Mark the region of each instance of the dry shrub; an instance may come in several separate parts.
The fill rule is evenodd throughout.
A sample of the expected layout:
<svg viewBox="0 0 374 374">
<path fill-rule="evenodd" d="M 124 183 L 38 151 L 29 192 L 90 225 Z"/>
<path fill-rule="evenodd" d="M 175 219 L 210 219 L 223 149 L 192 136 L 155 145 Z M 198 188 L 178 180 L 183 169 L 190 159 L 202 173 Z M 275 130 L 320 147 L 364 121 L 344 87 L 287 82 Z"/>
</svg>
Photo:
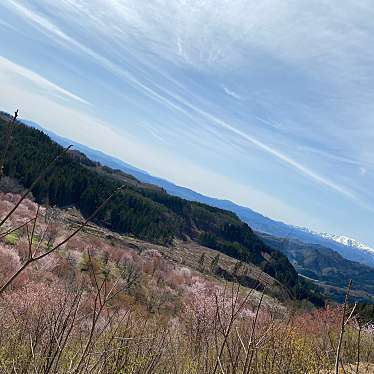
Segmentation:
<svg viewBox="0 0 374 374">
<path fill-rule="evenodd" d="M 138 373 L 210 373 L 266 374 L 291 373 L 327 373 L 332 371 L 339 337 L 342 307 L 333 307 L 305 312 L 274 312 L 270 306 L 262 304 L 263 296 L 231 284 L 224 284 L 169 261 L 156 250 L 136 251 L 124 245 L 80 233 L 56 251 L 31 264 L 0 297 L 0 373 Z M 357 372 L 357 358 L 360 373 L 374 362 L 374 328 L 370 325 L 360 326 L 353 317 L 343 335 L 341 361 L 345 372 Z M 0 244 L 0 279 L 2 283 L 12 275 L 30 255 L 30 243 L 26 238 L 27 231 L 24 227 L 18 231 L 19 239 L 12 245 Z M 41 208 L 35 227 L 35 247 L 40 246 L 37 253 L 41 253 L 65 237 L 69 230 L 60 222 L 47 219 L 55 213 Z M 33 218 L 38 208 L 31 200 L 24 200 L 15 214 L 10 218 L 9 225 L 16 225 Z M 20 196 L 0 193 L 0 215 L 4 215 Z"/>
</svg>

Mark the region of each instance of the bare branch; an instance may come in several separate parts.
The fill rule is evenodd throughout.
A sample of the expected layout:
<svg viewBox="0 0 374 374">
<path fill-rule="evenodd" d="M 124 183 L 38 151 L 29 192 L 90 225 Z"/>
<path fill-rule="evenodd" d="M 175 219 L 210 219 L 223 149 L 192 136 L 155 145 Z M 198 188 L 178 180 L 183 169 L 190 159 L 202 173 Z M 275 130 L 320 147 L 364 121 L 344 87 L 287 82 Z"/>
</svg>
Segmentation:
<svg viewBox="0 0 374 374">
<path fill-rule="evenodd" d="M 348 284 L 347 292 L 346 292 L 344 304 L 343 305 L 343 309 L 341 321 L 341 325 L 339 339 L 337 348 L 336 352 L 335 363 L 335 374 L 339 374 L 339 366 L 341 350 L 342 342 L 343 339 L 346 322 L 346 309 L 348 304 L 349 296 L 352 284 L 352 280 L 350 280 Z"/>
<path fill-rule="evenodd" d="M 36 261 L 38 261 L 47 256 L 58 249 L 65 244 L 76 235 L 87 225 L 89 221 L 95 217 L 98 213 L 113 197 L 116 194 L 124 188 L 123 186 L 116 189 L 108 198 L 104 200 L 94 212 L 74 231 L 58 244 L 40 255 L 35 257 L 31 254 L 26 262 L 16 271 L 0 289 L 0 294 L 1 296 L 4 292 L 17 277 L 25 270 L 27 266 Z"/>
</svg>

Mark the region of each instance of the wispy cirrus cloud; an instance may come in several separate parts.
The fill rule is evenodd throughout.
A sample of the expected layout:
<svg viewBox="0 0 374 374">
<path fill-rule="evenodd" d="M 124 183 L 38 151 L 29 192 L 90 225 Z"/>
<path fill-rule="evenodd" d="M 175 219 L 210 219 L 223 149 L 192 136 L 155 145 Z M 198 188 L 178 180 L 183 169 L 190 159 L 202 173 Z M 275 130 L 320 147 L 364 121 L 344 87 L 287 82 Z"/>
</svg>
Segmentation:
<svg viewBox="0 0 374 374">
<path fill-rule="evenodd" d="M 32 71 L 5 58 L 0 55 L 0 73 L 3 77 L 3 79 L 10 79 L 12 75 L 15 79 L 20 77 L 29 82 L 35 87 L 39 90 L 43 91 L 45 95 L 62 99 L 67 99 L 75 101 L 83 104 L 90 105 L 90 103 L 84 99 L 61 87 L 57 85 L 46 79 L 40 75 Z"/>
<path fill-rule="evenodd" d="M 339 1 L 284 1 L 268 0 L 258 3 L 236 0 L 228 2 L 224 0 L 152 0 L 145 2 L 134 0 L 39 0 L 4 0 L 0 6 L 0 22 L 2 9 L 6 9 L 19 25 L 19 40 L 29 33 L 41 45 L 51 46 L 51 56 L 64 56 L 64 62 L 50 67 L 56 72 L 63 71 L 69 79 L 66 91 L 75 92 L 71 85 L 75 80 L 72 71 L 82 77 L 80 87 L 85 84 L 85 95 L 75 95 L 96 105 L 95 109 L 111 117 L 111 126 L 136 136 L 156 139 L 171 151 L 181 153 L 224 174 L 223 167 L 239 183 L 254 183 L 301 210 L 307 210 L 317 218 L 315 207 L 319 199 L 305 200 L 298 191 L 317 196 L 320 192 L 339 200 L 340 207 L 356 204 L 357 215 L 372 211 L 374 204 L 372 196 L 374 154 L 371 147 L 374 141 L 373 119 L 374 79 L 371 68 L 374 62 L 374 52 L 369 46 L 374 28 L 371 21 L 374 9 L 370 1 L 346 1 L 342 7 Z M 149 126 L 146 132 L 135 126 L 136 120 Z M 277 179 L 277 186 L 269 187 L 270 175 Z M 339 222 L 344 223 L 340 217 L 332 213 Z M 244 173 L 251 176 L 244 181 Z M 255 201 L 248 197 L 248 205 Z"/>
<path fill-rule="evenodd" d="M 264 208 L 276 214 L 281 214 L 287 218 L 290 208 L 272 196 L 245 185 L 239 185 L 223 175 L 218 174 L 192 164 L 187 160 L 183 160 L 184 168 L 199 178 L 199 184 L 190 185 L 190 179 L 180 168 L 177 161 L 170 157 L 170 155 L 152 146 L 142 144 L 128 134 L 124 138 L 111 129 L 109 124 L 91 115 L 84 108 L 72 109 L 66 100 L 54 99 L 61 94 L 66 94 L 66 98 L 76 100 L 77 97 L 32 71 L 3 58 L 0 58 L 0 77 L 8 77 L 2 80 L 2 91 L 0 91 L 0 103 L 10 111 L 13 102 L 12 97 L 16 97 L 16 102 L 21 105 L 21 117 L 26 118 L 31 118 L 43 124 L 48 122 L 51 130 L 78 141 L 87 144 L 96 149 L 100 149 L 121 159 L 125 159 L 146 169 L 153 170 L 157 175 L 168 177 L 160 165 L 167 164 L 182 184 L 188 187 L 196 189 L 204 193 L 210 193 L 225 199 L 225 195 L 221 188 L 230 189 L 236 188 L 236 201 L 240 203 L 248 193 L 256 199 L 252 207 L 256 209 Z M 144 128 L 158 141 L 165 143 L 164 137 L 151 125 Z M 205 187 L 212 180 L 217 181 L 217 188 L 209 191 Z M 132 158 L 139 153 L 143 154 L 143 162 Z M 32 81 L 32 87 L 25 88 L 25 83 L 21 80 Z M 256 201 L 266 201 L 266 207 L 262 204 L 257 205 Z M 50 91 L 55 90 L 55 95 Z M 79 97 L 78 102 L 83 101 Z"/>
<path fill-rule="evenodd" d="M 237 93 L 231 90 L 225 86 L 222 86 L 222 87 L 224 91 L 227 95 L 232 97 L 237 100 L 242 100 L 243 98 Z"/>
<path fill-rule="evenodd" d="M 144 92 L 162 103 L 179 111 L 186 112 L 184 108 L 186 107 L 203 116 L 218 125 L 255 145 L 264 151 L 283 161 L 314 180 L 335 190 L 345 195 L 353 198 L 355 196 L 348 191 L 305 167 L 284 154 L 269 146 L 263 142 L 231 125 L 210 113 L 198 107 L 184 98 L 158 86 L 159 92 L 145 84 L 117 65 L 108 60 L 107 58 L 95 52 L 88 47 L 68 36 L 64 33 L 54 24 L 28 9 L 10 0 L 11 2 L 21 14 L 41 27 L 47 32 L 51 32 L 57 37 L 68 43 L 71 48 L 78 47 L 83 53 L 87 53 L 94 58 L 106 68 L 134 84 Z M 224 87 L 225 92 L 231 96 L 238 98 L 238 95 Z"/>
</svg>

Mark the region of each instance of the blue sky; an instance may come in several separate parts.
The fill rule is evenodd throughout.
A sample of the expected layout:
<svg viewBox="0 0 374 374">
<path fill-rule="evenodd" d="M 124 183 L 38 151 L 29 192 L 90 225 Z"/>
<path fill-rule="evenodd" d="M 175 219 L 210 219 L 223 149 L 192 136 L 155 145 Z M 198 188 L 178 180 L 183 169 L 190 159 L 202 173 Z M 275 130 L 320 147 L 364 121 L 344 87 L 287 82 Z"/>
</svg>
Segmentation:
<svg viewBox="0 0 374 374">
<path fill-rule="evenodd" d="M 153 174 L 211 196 L 229 199 L 252 208 L 273 218 L 315 230 L 348 235 L 374 245 L 374 54 L 372 38 L 374 34 L 374 5 L 372 1 L 234 0 L 1 0 L 0 8 L 0 108 L 9 111 L 19 108 L 22 116 L 60 134 L 120 158 Z"/>
</svg>

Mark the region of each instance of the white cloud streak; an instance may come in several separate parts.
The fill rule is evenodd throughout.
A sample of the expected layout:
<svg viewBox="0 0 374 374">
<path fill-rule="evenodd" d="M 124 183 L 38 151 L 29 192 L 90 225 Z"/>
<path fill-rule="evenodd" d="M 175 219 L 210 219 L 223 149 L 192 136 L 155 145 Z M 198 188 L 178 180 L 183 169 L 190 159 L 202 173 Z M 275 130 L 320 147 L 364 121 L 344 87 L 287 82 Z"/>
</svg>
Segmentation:
<svg viewBox="0 0 374 374">
<path fill-rule="evenodd" d="M 144 96 L 152 99 L 149 108 L 161 113 L 157 126 L 146 130 L 155 138 L 162 137 L 165 149 L 168 145 L 196 141 L 193 148 L 206 153 L 222 148 L 238 165 L 244 159 L 256 160 L 254 168 L 260 170 L 259 179 L 274 172 L 288 177 L 278 179 L 279 187 L 273 189 L 274 196 L 301 186 L 306 188 L 305 194 L 318 191 L 331 197 L 344 196 L 339 202 L 343 205 L 365 207 L 366 213 L 372 210 L 374 201 L 371 194 L 373 182 L 372 166 L 374 161 L 372 120 L 374 113 L 371 104 L 374 98 L 372 66 L 374 62 L 374 53 L 371 47 L 373 7 L 369 1 L 347 0 L 343 7 L 338 0 L 309 2 L 300 0 L 266 0 L 256 3 L 243 0 L 145 0 L 39 0 L 37 4 L 30 0 L 4 0 L 1 5 L 21 17 L 26 30 L 35 29 L 35 38 L 57 48 L 64 47 L 68 55 L 100 72 L 107 71 L 102 76 L 114 78 L 121 88 L 112 90 L 117 96 L 117 105 L 131 91 L 136 99 L 140 98 L 139 110 L 148 110 L 147 104 L 140 108 Z M 252 200 L 251 206 L 266 213 L 261 207 L 268 201 L 279 207 L 269 196 L 253 193 L 261 202 L 257 207 Z M 194 184 L 182 175 L 175 163 L 175 180 L 194 188 Z M 172 177 L 153 164 L 143 165 L 160 176 Z M 284 196 L 283 212 L 289 211 L 294 197 Z M 144 159 L 122 154 L 127 160 L 140 166 Z M 54 96 L 75 100 L 70 96 L 49 87 Z M 211 181 L 205 179 L 196 189 L 206 192 Z M 305 205 L 299 197 L 299 211 L 293 214 L 300 217 Z M 236 184 L 227 184 L 233 197 Z M 196 184 L 202 174 L 195 170 Z M 123 127 L 123 134 L 127 129 L 125 123 L 115 124 Z M 145 117 L 145 123 L 157 120 Z M 368 172 L 360 174 L 360 165 Z M 195 78 L 198 84 L 188 85 Z M 235 170 L 236 177 L 244 170 Z"/>
<path fill-rule="evenodd" d="M 60 98 L 69 99 L 83 104 L 90 105 L 90 103 L 84 99 L 61 87 L 44 78 L 38 74 L 26 68 L 14 63 L 11 61 L 0 55 L 0 71 L 4 74 L 11 74 L 23 78 L 47 92 L 52 96 Z"/>
<path fill-rule="evenodd" d="M 357 198 L 351 191 L 321 175 L 291 158 L 285 154 L 253 136 L 216 116 L 198 107 L 188 100 L 173 92 L 168 91 L 165 87 L 161 87 L 156 84 L 153 85 L 158 88 L 158 92 L 134 76 L 129 72 L 124 70 L 119 66 L 102 55 L 94 51 L 82 43 L 67 35 L 55 24 L 13 0 L 8 0 L 15 10 L 24 17 L 35 24 L 50 37 L 58 37 L 68 48 L 76 50 L 93 58 L 106 69 L 129 82 L 134 86 L 143 91 L 145 94 L 172 109 L 189 116 L 189 110 L 191 110 L 207 119 L 213 124 L 222 128 L 254 145 L 263 151 L 273 156 L 314 181 L 331 189 L 353 200 L 357 200 Z M 112 3 L 112 6 L 117 9 L 117 3 Z M 234 93 L 226 91 L 228 95 Z"/>
<path fill-rule="evenodd" d="M 243 98 L 238 94 L 232 90 L 231 90 L 225 86 L 222 86 L 222 87 L 224 91 L 227 95 L 232 97 L 237 100 L 242 100 Z"/>
<path fill-rule="evenodd" d="M 136 165 L 141 168 L 152 171 L 155 175 L 169 179 L 171 173 L 174 177 L 175 182 L 203 193 L 220 198 L 227 198 L 224 191 L 235 189 L 236 203 L 249 204 L 254 208 L 279 219 L 282 218 L 295 223 L 294 218 L 296 213 L 291 208 L 272 196 L 246 185 L 241 185 L 224 176 L 195 165 L 188 160 L 179 160 L 160 148 L 142 144 L 128 134 L 124 138 L 112 130 L 108 124 L 95 117 L 88 115 L 84 109 L 72 109 L 67 103 L 54 101 L 52 96 L 45 89 L 47 80 L 38 75 L 38 79 L 32 79 L 34 90 L 25 90 L 25 85 L 22 80 L 29 80 L 31 70 L 26 74 L 19 65 L 8 61 L 0 64 L 0 74 L 7 78 L 2 80 L 2 88 L 0 95 L 1 109 L 10 110 L 14 107 L 15 103 L 19 104 L 22 109 L 22 117 L 32 119 L 40 124 L 57 133 L 96 149 L 100 149 L 107 153 Z M 160 166 L 168 164 L 168 173 Z M 215 183 L 209 190 L 207 188 L 214 179 Z M 136 157 L 139 153 L 143 155 L 141 161 Z M 152 131 L 155 137 L 159 139 L 159 135 Z M 57 86 L 48 84 L 46 86 L 55 88 Z M 17 79 L 16 73 L 20 73 Z M 183 168 L 179 167 L 182 162 Z M 48 108 L 42 111 L 41 108 Z M 63 133 L 60 132 L 63 127 Z M 164 140 L 160 137 L 160 141 Z"/>
</svg>

